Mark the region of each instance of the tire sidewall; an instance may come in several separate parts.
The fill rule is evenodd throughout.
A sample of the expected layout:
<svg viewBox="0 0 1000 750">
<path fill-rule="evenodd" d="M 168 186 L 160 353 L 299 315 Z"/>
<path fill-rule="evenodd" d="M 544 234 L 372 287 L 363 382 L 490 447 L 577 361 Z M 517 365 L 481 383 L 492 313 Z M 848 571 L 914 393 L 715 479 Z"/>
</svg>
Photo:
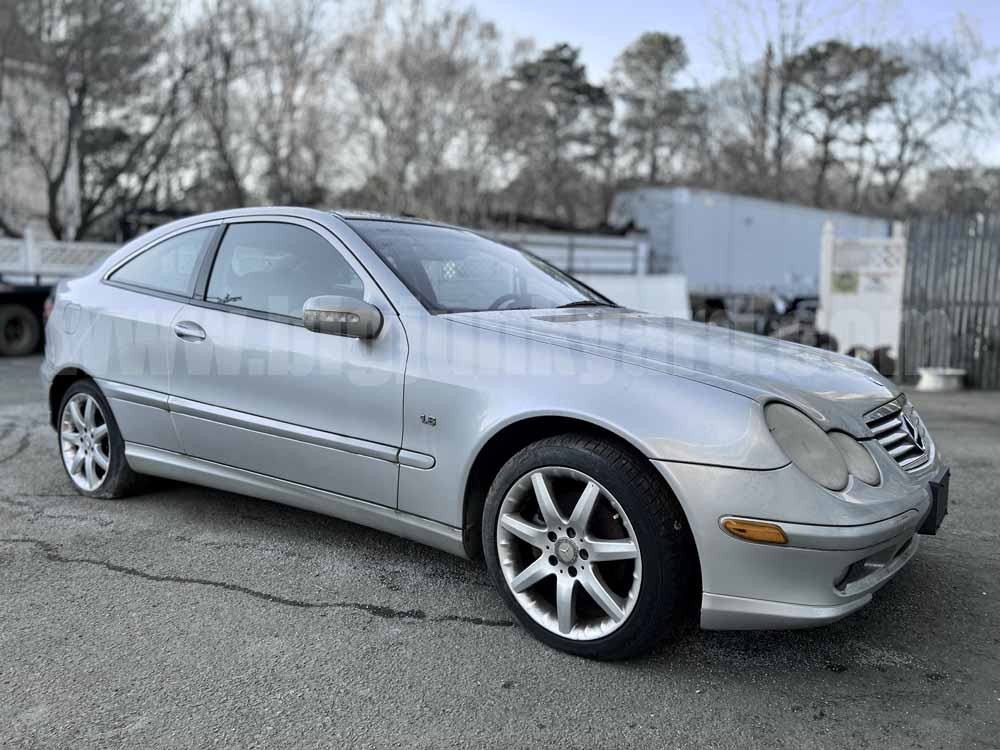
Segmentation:
<svg viewBox="0 0 1000 750">
<path fill-rule="evenodd" d="M 488 570 L 495 585 L 521 624 L 546 644 L 563 651 L 594 658 L 619 658 L 632 655 L 632 645 L 650 625 L 651 621 L 661 622 L 672 618 L 664 616 L 664 606 L 676 611 L 683 603 L 678 593 L 664 585 L 672 556 L 662 549 L 663 541 L 652 531 L 665 520 L 655 517 L 654 509 L 629 483 L 620 466 L 613 464 L 602 455 L 583 449 L 563 445 L 548 444 L 528 447 L 517 454 L 503 466 L 491 486 L 484 509 L 482 541 Z M 508 492 L 515 482 L 530 471 L 551 466 L 563 466 L 581 471 L 594 479 L 613 495 L 627 515 L 639 545 L 642 562 L 642 579 L 636 603 L 626 622 L 610 634 L 600 639 L 581 641 L 561 637 L 538 624 L 523 609 L 511 591 L 500 566 L 496 537 L 500 508 Z M 677 526 L 675 517 L 669 521 L 672 528 Z"/>
<path fill-rule="evenodd" d="M 18 304 L 0 305 L 0 356 L 25 356 L 34 352 L 38 347 L 41 335 L 41 326 L 35 315 L 25 306 Z M 8 343 L 4 335 L 5 328 L 9 321 L 16 318 L 21 320 L 26 332 L 20 341 Z"/>
<path fill-rule="evenodd" d="M 124 442 L 110 406 L 101 391 L 92 380 L 79 380 L 68 388 L 60 404 L 57 420 L 56 436 L 60 462 L 67 477 L 76 491 L 85 496 L 107 499 L 118 497 L 120 487 L 124 482 L 129 471 L 125 456 Z M 83 489 L 73 482 L 62 456 L 61 432 L 65 410 L 70 399 L 82 392 L 94 398 L 99 405 L 108 426 L 109 442 L 109 468 L 102 483 L 98 489 L 92 491 Z"/>
</svg>

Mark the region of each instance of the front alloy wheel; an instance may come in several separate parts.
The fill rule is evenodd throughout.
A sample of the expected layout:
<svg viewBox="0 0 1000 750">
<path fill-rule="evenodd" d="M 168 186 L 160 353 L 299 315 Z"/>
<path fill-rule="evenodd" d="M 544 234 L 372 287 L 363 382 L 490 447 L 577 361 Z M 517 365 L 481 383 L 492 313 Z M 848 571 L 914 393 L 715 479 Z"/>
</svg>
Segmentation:
<svg viewBox="0 0 1000 750">
<path fill-rule="evenodd" d="M 482 541 L 487 567 L 504 600 L 522 625 L 544 643 L 570 653 L 600 659 L 623 659 L 648 651 L 660 640 L 672 634 L 683 616 L 692 612 L 697 580 L 697 556 L 686 519 L 670 488 L 645 457 L 620 441 L 591 434 L 568 433 L 545 438 L 525 447 L 509 459 L 496 475 L 485 501 L 482 523 Z"/>
<path fill-rule="evenodd" d="M 594 479 L 580 471 L 565 467 L 542 467 L 522 476 L 509 490 L 501 508 L 496 540 L 498 556 L 505 580 L 525 612 L 542 627 L 565 638 L 587 641 L 604 637 L 619 628 L 632 613 L 642 582 L 641 556 L 629 518 L 615 498 Z"/>
</svg>

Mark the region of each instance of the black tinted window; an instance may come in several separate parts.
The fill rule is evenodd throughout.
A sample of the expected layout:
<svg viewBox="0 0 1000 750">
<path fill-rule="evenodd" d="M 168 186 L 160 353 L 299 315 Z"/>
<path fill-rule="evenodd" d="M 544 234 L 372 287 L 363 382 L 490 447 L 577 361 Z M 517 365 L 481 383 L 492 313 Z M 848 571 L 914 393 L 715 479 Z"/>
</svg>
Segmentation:
<svg viewBox="0 0 1000 750">
<path fill-rule="evenodd" d="M 213 266 L 206 294 L 207 301 L 250 310 L 301 318 L 303 305 L 310 297 L 322 295 L 341 295 L 363 299 L 363 283 L 337 249 L 315 232 L 297 225 L 261 222 L 234 224 L 228 228 Z"/>
<path fill-rule="evenodd" d="M 152 290 L 184 295 L 190 295 L 193 291 L 200 254 L 215 233 L 215 227 L 194 230 L 176 236 L 159 243 L 134 258 L 116 271 L 110 278 L 118 282 L 132 284 Z"/>
</svg>

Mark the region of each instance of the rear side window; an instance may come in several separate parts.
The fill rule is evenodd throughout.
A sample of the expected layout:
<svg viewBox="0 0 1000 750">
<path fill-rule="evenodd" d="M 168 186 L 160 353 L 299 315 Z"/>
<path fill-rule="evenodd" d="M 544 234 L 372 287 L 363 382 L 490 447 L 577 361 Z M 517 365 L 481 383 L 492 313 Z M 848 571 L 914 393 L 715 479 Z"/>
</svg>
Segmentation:
<svg viewBox="0 0 1000 750">
<path fill-rule="evenodd" d="M 238 308 L 301 319 L 303 304 L 311 297 L 323 295 L 338 295 L 363 299 L 364 289 L 362 281 L 338 250 L 317 233 L 298 225 L 264 222 L 232 224 L 228 227 L 213 266 L 206 294 L 206 301 Z"/>
<path fill-rule="evenodd" d="M 152 290 L 187 296 L 193 294 L 199 259 L 203 251 L 215 232 L 215 227 L 205 227 L 178 235 L 157 244 L 130 260 L 111 275 L 111 280 Z"/>
</svg>

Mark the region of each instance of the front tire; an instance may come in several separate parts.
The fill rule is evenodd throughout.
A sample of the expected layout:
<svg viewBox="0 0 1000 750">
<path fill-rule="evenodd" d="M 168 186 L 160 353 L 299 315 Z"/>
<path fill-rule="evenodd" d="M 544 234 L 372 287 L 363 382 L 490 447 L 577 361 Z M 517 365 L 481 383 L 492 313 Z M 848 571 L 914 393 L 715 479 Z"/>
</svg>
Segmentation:
<svg viewBox="0 0 1000 750">
<path fill-rule="evenodd" d="M 504 465 L 491 486 L 484 509 L 483 547 L 490 576 L 520 623 L 547 645 L 573 654 L 600 659 L 624 659 L 643 653 L 674 632 L 683 616 L 690 611 L 690 598 L 697 575 L 696 555 L 686 520 L 673 494 L 646 459 L 616 442 L 585 434 L 567 434 L 540 440 L 517 453 Z"/>
<path fill-rule="evenodd" d="M 109 405 L 98 387 L 91 380 L 79 380 L 72 384 L 63 396 L 57 423 L 59 448 L 63 466 L 75 489 L 81 494 L 95 498 L 118 499 L 135 493 L 142 485 L 142 475 L 137 474 L 128 466 L 124 451 L 124 441 Z"/>
</svg>

